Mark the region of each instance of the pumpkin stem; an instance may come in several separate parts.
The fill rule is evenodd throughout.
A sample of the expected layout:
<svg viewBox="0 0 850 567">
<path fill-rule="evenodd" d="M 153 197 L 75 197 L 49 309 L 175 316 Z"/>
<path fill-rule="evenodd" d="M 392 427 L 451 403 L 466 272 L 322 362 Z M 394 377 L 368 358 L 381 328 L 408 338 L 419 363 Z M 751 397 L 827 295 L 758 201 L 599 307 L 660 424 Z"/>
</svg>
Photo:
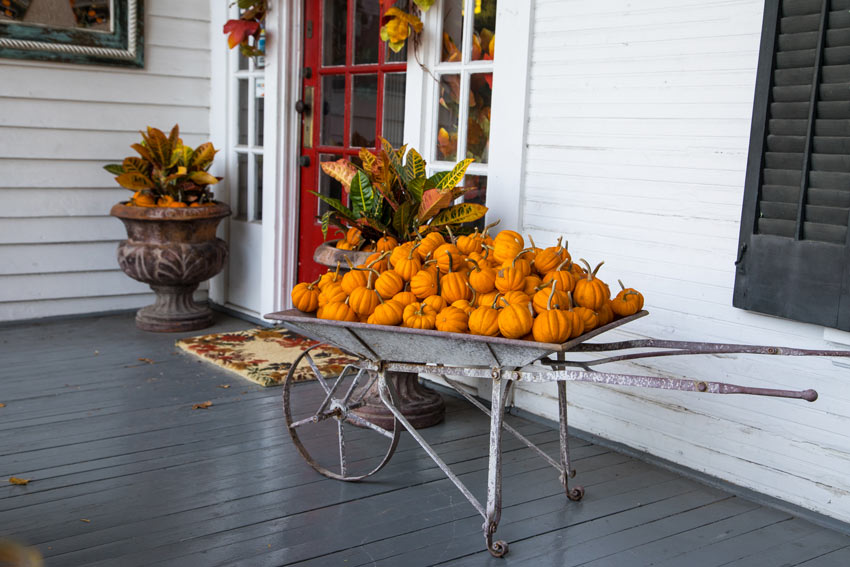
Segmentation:
<svg viewBox="0 0 850 567">
<path fill-rule="evenodd" d="M 340 261 L 337 261 L 336 265 L 336 269 L 334 273 L 335 274 L 334 281 L 337 281 L 339 277 L 340 265 Z"/>
<path fill-rule="evenodd" d="M 388 251 L 386 251 L 382 253 L 376 259 L 369 263 L 366 267 L 371 270 L 372 266 L 381 261 L 389 255 L 391 253 Z"/>
<path fill-rule="evenodd" d="M 421 238 L 420 241 L 415 244 L 415 245 L 410 248 L 408 255 L 408 260 L 412 260 L 414 251 L 421 245 Z"/>
<path fill-rule="evenodd" d="M 481 269 L 478 263 L 474 259 L 466 258 L 465 261 L 474 265 L 474 269 L 477 271 L 481 271 Z"/>
<path fill-rule="evenodd" d="M 451 273 L 453 270 L 453 258 L 451 252 L 447 252 L 448 259 L 449 263 L 449 268 L 448 272 Z"/>
<path fill-rule="evenodd" d="M 587 270 L 587 280 L 592 281 L 596 275 L 598 271 L 604 263 L 604 261 L 600 262 L 595 269 L 592 269 L 588 262 L 584 259 L 580 257 L 580 261 L 586 266 Z"/>
<path fill-rule="evenodd" d="M 531 235 L 529 234 L 528 233 L 528 238 L 531 243 L 531 249 L 532 251 L 537 249 L 536 245 Z"/>
<path fill-rule="evenodd" d="M 593 276 L 596 277 L 597 273 L 601 267 L 604 263 L 604 260 L 597 265 L 593 271 Z"/>
<path fill-rule="evenodd" d="M 446 224 L 446 229 L 448 233 L 450 240 L 451 244 L 456 244 L 456 239 L 451 230 L 450 226 Z"/>
<path fill-rule="evenodd" d="M 509 307 L 510 305 L 507 301 L 505 297 L 501 297 L 502 302 L 503 302 L 506 307 Z M 498 295 L 497 298 L 498 300 Z"/>
<path fill-rule="evenodd" d="M 552 284 L 550 293 L 547 302 L 547 310 L 551 310 L 552 309 L 552 305 L 551 305 L 553 297 L 555 292 L 556 286 L 556 281 L 552 280 Z"/>
<path fill-rule="evenodd" d="M 571 263 L 571 261 L 568 257 L 567 259 L 565 259 L 557 266 L 555 271 L 562 271 L 562 269 L 567 263 Z"/>
<path fill-rule="evenodd" d="M 501 219 L 497 219 L 496 221 L 485 226 L 482 232 L 486 235 L 488 234 L 489 230 L 495 227 L 499 224 Z"/>
<path fill-rule="evenodd" d="M 571 291 L 568 291 L 567 294 L 568 298 L 569 310 L 572 311 L 574 307 L 574 304 Z"/>
<path fill-rule="evenodd" d="M 562 247 L 561 245 L 563 240 L 563 236 L 560 236 L 557 241 L 557 243 L 556 248 L 560 249 Z"/>
<path fill-rule="evenodd" d="M 625 291 L 626 288 L 625 287 L 622 281 L 622 280 L 619 279 L 617 280 L 619 284 L 620 285 L 622 290 Z"/>
</svg>

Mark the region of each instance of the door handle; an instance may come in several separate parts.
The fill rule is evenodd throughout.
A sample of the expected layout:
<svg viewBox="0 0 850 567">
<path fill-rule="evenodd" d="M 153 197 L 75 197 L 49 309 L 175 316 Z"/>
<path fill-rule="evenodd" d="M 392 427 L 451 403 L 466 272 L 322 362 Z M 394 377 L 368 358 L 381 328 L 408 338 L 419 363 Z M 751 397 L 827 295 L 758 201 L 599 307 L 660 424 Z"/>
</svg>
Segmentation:
<svg viewBox="0 0 850 567">
<path fill-rule="evenodd" d="M 299 162 L 302 168 L 303 167 L 309 167 L 311 163 L 310 157 L 305 155 L 299 158 Z"/>
<path fill-rule="evenodd" d="M 307 103 L 302 100 L 298 100 L 295 104 L 295 108 L 296 112 L 300 114 L 309 113 L 311 108 L 309 103 Z"/>
<path fill-rule="evenodd" d="M 314 101 L 314 87 L 310 86 L 304 86 L 304 98 L 295 103 L 295 110 L 302 116 L 302 146 L 305 148 L 313 148 L 313 128 L 314 112 L 311 111 Z"/>
</svg>

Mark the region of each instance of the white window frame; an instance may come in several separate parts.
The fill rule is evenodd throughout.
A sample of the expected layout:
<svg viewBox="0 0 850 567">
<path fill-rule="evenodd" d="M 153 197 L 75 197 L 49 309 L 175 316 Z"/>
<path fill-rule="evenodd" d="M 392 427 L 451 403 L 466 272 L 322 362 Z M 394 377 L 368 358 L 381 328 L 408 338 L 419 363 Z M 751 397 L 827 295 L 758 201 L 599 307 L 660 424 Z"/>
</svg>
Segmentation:
<svg viewBox="0 0 850 567">
<path fill-rule="evenodd" d="M 468 61 L 471 45 L 473 17 L 464 18 L 463 62 L 441 63 L 443 3 L 454 0 L 437 0 L 423 18 L 422 40 L 417 54 L 411 44 L 408 51 L 407 84 L 404 139 L 420 151 L 434 170 L 450 169 L 454 163 L 433 160 L 436 144 L 439 84 L 432 75 L 461 73 L 461 106 L 469 95 L 469 74 L 493 71 L 493 91 L 488 164 L 472 163 L 468 170 L 468 175 L 485 175 L 488 179 L 486 202 L 488 209 L 487 222 L 501 218 L 500 229 L 522 230 L 523 181 L 528 100 L 528 69 L 530 64 L 533 5 L 532 0 L 500 0 L 497 7 L 495 54 L 494 61 Z M 465 148 L 467 109 L 461 108 L 458 127 L 458 161 L 463 157 L 460 150 Z M 466 14 L 472 14 L 475 0 L 466 0 Z"/>
</svg>

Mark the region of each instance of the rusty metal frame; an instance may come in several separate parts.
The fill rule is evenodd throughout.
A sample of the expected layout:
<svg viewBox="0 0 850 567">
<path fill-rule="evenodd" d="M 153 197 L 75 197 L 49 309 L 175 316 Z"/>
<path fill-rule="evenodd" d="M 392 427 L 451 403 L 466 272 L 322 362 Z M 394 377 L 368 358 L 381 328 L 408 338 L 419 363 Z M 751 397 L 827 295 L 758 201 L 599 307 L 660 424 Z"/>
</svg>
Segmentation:
<svg viewBox="0 0 850 567">
<path fill-rule="evenodd" d="M 315 320 L 296 312 L 281 312 L 266 317 L 282 320 L 285 326 L 321 340 L 322 326 L 345 327 L 372 356 L 359 355 L 359 360 L 344 370 L 343 374 L 353 367 L 358 368 L 357 380 L 365 373 L 370 375 L 370 382 L 377 379 L 380 399 L 396 419 L 396 425 L 392 433 L 374 425 L 350 420 L 354 384 L 342 399 L 333 398 L 332 393 L 342 379 L 342 374 L 331 389 L 321 382 L 328 393 L 314 420 L 331 417 L 354 424 L 379 431 L 391 438 L 391 447 L 380 466 L 368 474 L 373 474 L 385 465 L 395 448 L 401 427 L 407 430 L 420 446 L 455 485 L 484 519 L 483 529 L 486 547 L 494 557 L 503 557 L 508 551 L 508 543 L 493 539 L 501 517 L 501 436 L 503 430 L 513 435 L 557 470 L 567 498 L 574 501 L 581 500 L 585 491 L 580 485 L 570 488 L 569 481 L 576 473 L 570 466 L 566 386 L 568 382 L 584 382 L 620 386 L 685 391 L 710 394 L 741 394 L 800 399 L 812 402 L 819 396 L 815 390 L 787 390 L 744 386 L 721 382 L 594 371 L 593 366 L 636 359 L 680 355 L 715 354 L 748 354 L 794 356 L 850 357 L 850 351 L 810 350 L 771 346 L 743 345 L 646 339 L 606 343 L 585 343 L 574 341 L 560 345 L 531 342 L 532 348 L 549 349 L 542 356 L 533 355 L 535 363 L 520 367 L 505 367 L 493 356 L 494 366 L 445 365 L 437 362 L 411 362 L 382 360 L 355 332 L 360 324 Z M 440 375 L 451 388 L 490 417 L 489 454 L 486 505 L 479 501 L 404 416 L 398 406 L 398 397 L 393 381 L 386 376 L 391 372 Z M 504 421 L 505 404 L 513 382 L 557 383 L 559 411 L 559 459 L 555 460 Z M 453 377 L 483 378 L 493 381 L 490 409 L 467 392 Z M 566 352 L 605 353 L 639 348 L 666 349 L 647 352 L 621 354 L 583 361 L 566 360 Z M 451 334 L 386 327 L 388 333 L 407 333 L 443 338 L 446 349 L 458 348 L 458 338 Z M 467 339 L 483 342 L 492 353 L 492 345 L 511 346 L 506 339 L 464 336 L 461 343 Z M 290 433 L 295 433 L 289 416 L 289 390 L 285 381 L 284 404 Z M 340 465 L 345 472 L 344 441 L 340 434 Z M 305 456 L 311 466 L 326 474 L 309 456 Z M 594 332 L 594 336 L 614 327 L 606 326 Z M 398 352 L 392 358 L 403 359 L 406 353 Z M 330 474 L 332 478 L 353 479 Z M 296 441 L 299 452 L 304 448 Z M 294 372 L 299 359 L 289 372 Z"/>
</svg>

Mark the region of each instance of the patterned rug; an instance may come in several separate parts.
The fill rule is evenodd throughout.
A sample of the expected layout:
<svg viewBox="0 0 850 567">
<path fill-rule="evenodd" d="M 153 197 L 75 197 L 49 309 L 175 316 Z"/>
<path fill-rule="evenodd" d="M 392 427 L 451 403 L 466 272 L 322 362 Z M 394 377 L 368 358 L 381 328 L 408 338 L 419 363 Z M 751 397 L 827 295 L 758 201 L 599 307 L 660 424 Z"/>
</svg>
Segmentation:
<svg viewBox="0 0 850 567">
<path fill-rule="evenodd" d="M 228 333 L 212 334 L 178 340 L 175 344 L 182 350 L 234 372 L 245 378 L 265 387 L 280 385 L 296 358 L 305 350 L 319 343 L 287 331 L 264 328 Z M 321 346 L 311 351 L 311 356 L 321 372 L 326 376 L 338 375 L 346 365 L 357 360 L 332 346 Z M 301 363 L 295 375 L 295 381 L 315 379 L 313 373 L 307 363 Z"/>
</svg>

